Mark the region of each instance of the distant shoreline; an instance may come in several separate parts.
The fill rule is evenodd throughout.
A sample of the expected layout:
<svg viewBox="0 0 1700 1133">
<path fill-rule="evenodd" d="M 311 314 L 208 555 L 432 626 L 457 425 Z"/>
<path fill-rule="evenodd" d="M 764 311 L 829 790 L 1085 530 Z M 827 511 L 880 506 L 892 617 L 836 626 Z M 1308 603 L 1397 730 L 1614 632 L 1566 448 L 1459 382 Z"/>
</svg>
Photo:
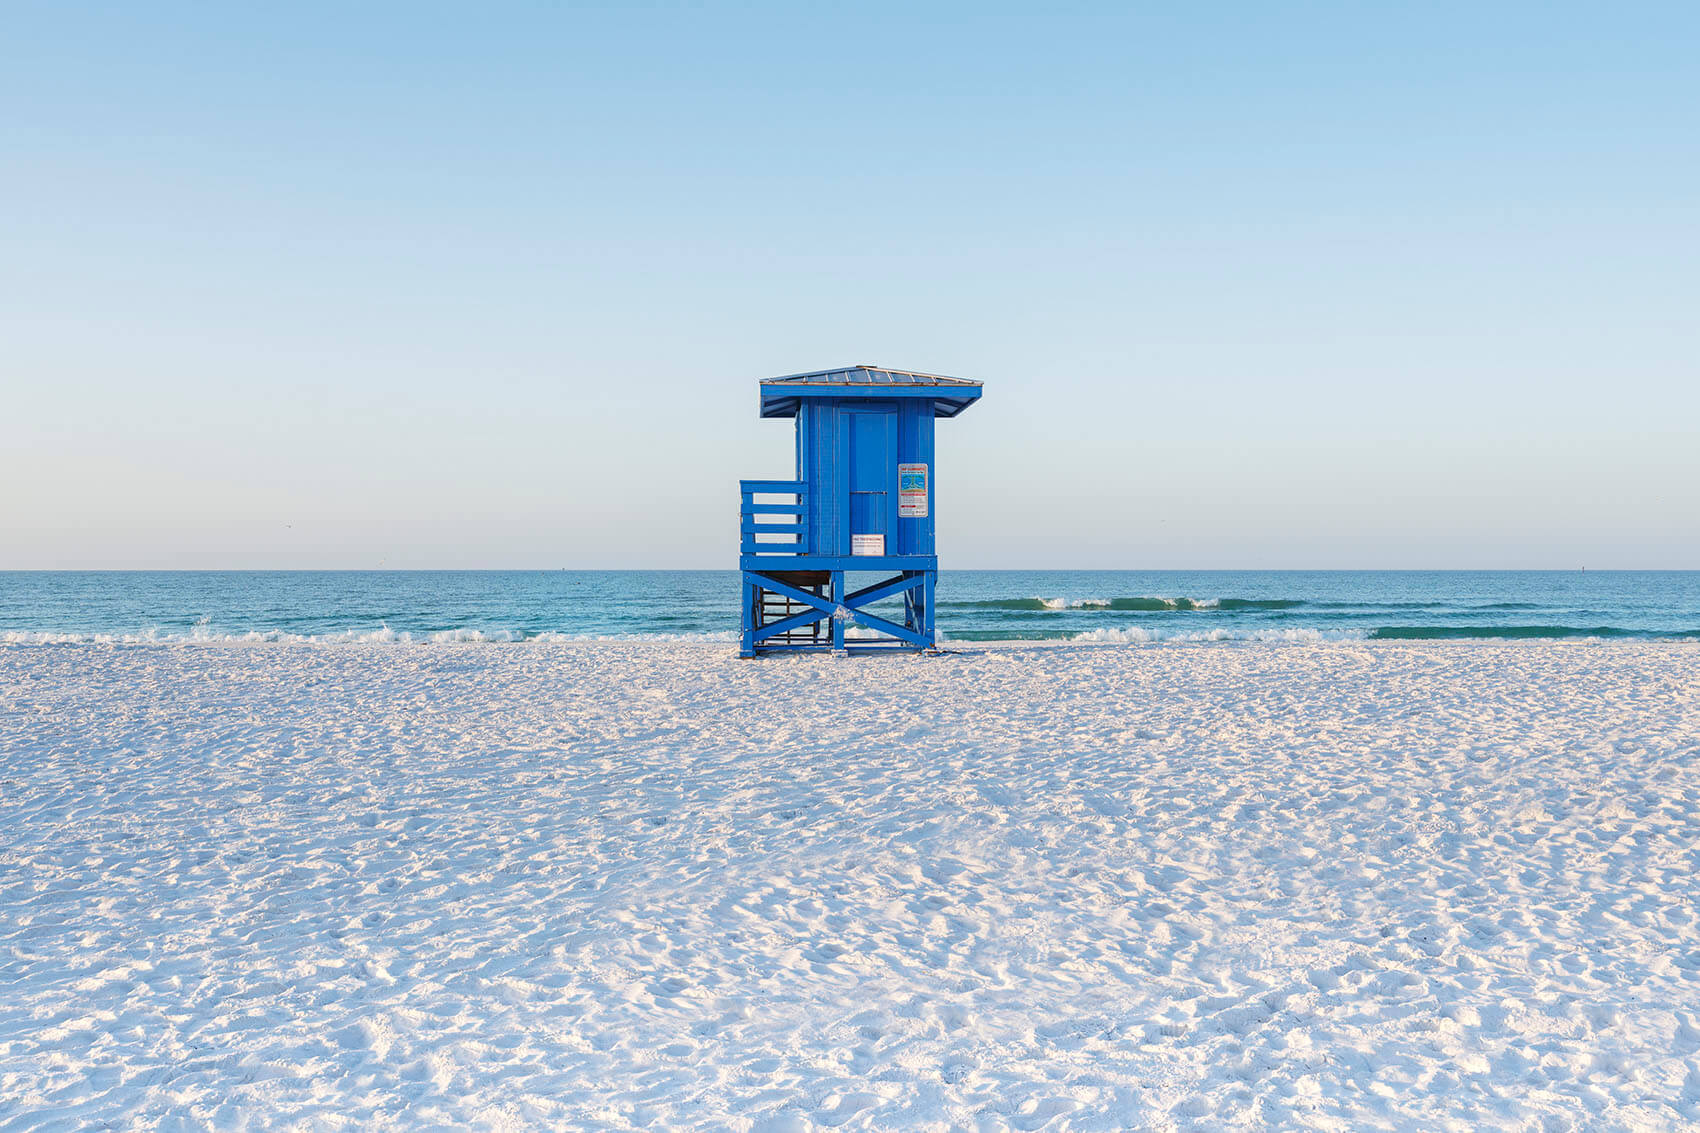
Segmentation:
<svg viewBox="0 0 1700 1133">
<path fill-rule="evenodd" d="M 1396 638 L 1359 638 L 1294 641 L 1243 639 L 1128 642 L 1055 639 L 1018 639 L 989 641 L 945 640 L 933 656 L 1048 650 L 1137 650 L 1156 651 L 1185 649 L 1290 650 L 1369 648 L 1379 650 L 1473 648 L 1496 647 L 1518 649 L 1566 648 L 1649 649 L 1690 648 L 1700 644 L 1700 635 L 1676 637 L 1459 637 L 1420 639 Z M 589 638 L 546 640 L 485 641 L 471 640 L 346 641 L 218 639 L 98 640 L 10 640 L 0 632 L 0 649 L 28 650 L 65 649 L 200 650 L 322 650 L 327 652 L 415 650 L 504 650 L 569 651 L 574 650 L 735 652 L 736 640 L 676 640 L 633 638 Z M 900 660 L 930 655 L 897 651 L 889 659 Z M 857 663 L 879 663 L 878 655 L 857 654 Z M 798 657 L 832 657 L 828 651 L 798 654 Z M 751 664 L 784 664 L 790 661 L 765 659 Z"/>
</svg>

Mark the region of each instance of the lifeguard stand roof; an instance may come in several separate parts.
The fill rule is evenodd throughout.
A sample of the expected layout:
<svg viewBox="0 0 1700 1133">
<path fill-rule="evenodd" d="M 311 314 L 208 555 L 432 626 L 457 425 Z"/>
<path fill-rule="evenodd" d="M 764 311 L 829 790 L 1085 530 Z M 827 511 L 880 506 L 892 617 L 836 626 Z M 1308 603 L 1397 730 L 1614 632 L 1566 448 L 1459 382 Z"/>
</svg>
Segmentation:
<svg viewBox="0 0 1700 1133">
<path fill-rule="evenodd" d="M 932 399 L 935 417 L 955 417 L 982 395 L 982 383 L 959 378 L 861 364 L 767 379 L 761 382 L 761 418 L 796 417 L 800 400 L 805 397 L 923 397 Z"/>
</svg>

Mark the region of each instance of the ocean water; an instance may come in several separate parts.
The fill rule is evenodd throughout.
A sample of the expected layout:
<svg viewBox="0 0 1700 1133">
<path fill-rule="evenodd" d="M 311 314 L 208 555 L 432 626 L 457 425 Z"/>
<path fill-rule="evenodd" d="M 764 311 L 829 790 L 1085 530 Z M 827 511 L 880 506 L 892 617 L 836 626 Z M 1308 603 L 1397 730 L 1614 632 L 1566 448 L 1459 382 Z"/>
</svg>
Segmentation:
<svg viewBox="0 0 1700 1133">
<path fill-rule="evenodd" d="M 1700 639 L 1700 572 L 1249 572 L 943 571 L 939 580 L 937 621 L 946 641 L 1066 640 L 1130 644 L 1183 641 L 1500 638 Z M 626 571 L 311 572 L 0 572 L 0 643 L 220 641 L 363 641 L 404 643 L 602 639 L 735 640 L 739 592 L 737 572 Z"/>
</svg>

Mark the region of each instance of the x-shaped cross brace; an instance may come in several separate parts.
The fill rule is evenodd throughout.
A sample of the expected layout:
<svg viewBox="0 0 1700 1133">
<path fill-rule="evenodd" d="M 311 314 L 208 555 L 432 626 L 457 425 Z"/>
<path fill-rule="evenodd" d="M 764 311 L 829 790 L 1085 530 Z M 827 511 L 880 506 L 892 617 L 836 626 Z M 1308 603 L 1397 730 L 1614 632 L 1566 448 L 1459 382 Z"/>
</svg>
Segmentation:
<svg viewBox="0 0 1700 1133">
<path fill-rule="evenodd" d="M 809 625 L 828 617 L 837 616 L 842 608 L 850 621 L 925 648 L 931 644 L 925 637 L 905 627 L 868 613 L 860 607 L 925 585 L 925 576 L 897 577 L 845 595 L 841 603 L 777 581 L 766 575 L 759 575 L 761 588 L 809 606 L 808 610 L 755 630 L 752 641 L 759 642 L 767 638 Z"/>
</svg>

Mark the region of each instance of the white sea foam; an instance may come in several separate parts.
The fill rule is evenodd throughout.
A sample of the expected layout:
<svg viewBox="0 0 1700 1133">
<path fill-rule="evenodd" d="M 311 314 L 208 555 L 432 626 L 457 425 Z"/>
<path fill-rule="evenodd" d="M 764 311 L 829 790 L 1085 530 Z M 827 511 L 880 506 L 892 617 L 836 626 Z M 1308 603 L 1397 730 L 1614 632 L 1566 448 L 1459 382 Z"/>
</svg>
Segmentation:
<svg viewBox="0 0 1700 1133">
<path fill-rule="evenodd" d="M 271 630 L 230 633 L 197 627 L 184 631 L 150 630 L 129 634 L 10 630 L 0 632 L 0 645 L 90 645 L 117 646 L 252 644 L 307 645 L 382 645 L 419 646 L 473 643 L 508 644 L 562 644 L 584 642 L 731 643 L 740 638 L 733 630 L 690 633 L 572 633 L 545 631 L 527 635 L 519 631 L 464 628 L 432 632 L 397 631 L 386 626 L 373 630 L 302 634 Z M 1362 639 L 1366 631 L 1262 628 L 1189 630 L 1133 626 L 1085 630 L 1068 640 L 1091 644 L 1144 644 L 1243 641 L 1303 643 Z M 845 631 L 848 639 L 872 639 L 884 636 L 873 630 L 854 625 Z M 943 643 L 949 635 L 938 629 L 937 640 Z"/>
<path fill-rule="evenodd" d="M 735 642 L 739 635 L 733 631 L 712 631 L 696 633 L 569 633 L 545 631 L 529 635 L 517 630 L 461 628 L 430 632 L 398 631 L 386 626 L 370 630 L 352 630 L 303 635 L 279 630 L 231 632 L 218 631 L 199 623 L 187 630 L 173 631 L 150 628 L 136 633 L 109 633 L 23 630 L 0 630 L 0 645 L 129 645 L 240 644 L 343 645 L 359 644 L 428 645 L 472 643 L 547 643 L 639 641 L 662 643 Z"/>
<path fill-rule="evenodd" d="M 399 631 L 386 626 L 375 629 L 303 634 L 274 630 L 224 632 L 199 623 L 189 629 L 173 631 L 153 628 L 134 633 L 21 630 L 0 630 L 0 646 L 90 645 L 117 646 L 215 645 L 226 644 L 431 646 L 480 643 L 499 644 L 564 644 L 580 642 L 731 643 L 740 639 L 736 630 L 689 632 L 604 633 L 544 631 L 532 634 L 516 630 L 461 628 L 430 632 Z M 1211 642 L 1255 642 L 1300 644 L 1364 640 L 1373 632 L 1366 629 L 1322 629 L 1306 627 L 1220 626 L 1204 629 L 1123 625 L 1081 631 L 1065 640 L 1085 644 L 1181 644 Z M 1577 634 L 1563 639 L 1593 643 L 1634 642 L 1634 636 L 1603 637 Z M 849 639 L 881 638 L 877 631 L 854 625 L 845 632 Z M 942 627 L 935 632 L 937 640 L 975 641 L 976 634 L 951 637 Z M 1658 639 L 1690 644 L 1700 639 L 1689 636 Z M 1498 640 L 1486 633 L 1467 640 Z"/>
<path fill-rule="evenodd" d="M 1083 643 L 1148 644 L 1153 643 L 1251 642 L 1301 644 L 1365 640 L 1369 631 L 1358 629 L 1340 629 L 1324 630 L 1302 627 L 1213 628 L 1204 630 L 1167 629 L 1139 626 L 1092 629 L 1075 635 L 1068 640 Z"/>
<path fill-rule="evenodd" d="M 527 640 L 548 644 L 613 642 L 643 642 L 680 644 L 737 642 L 740 636 L 736 630 L 683 633 L 613 633 L 609 634 L 542 632 Z"/>
<path fill-rule="evenodd" d="M 1155 603 L 1172 610 L 1206 610 L 1219 608 L 1220 598 L 1193 598 L 1156 595 L 1142 595 L 1132 599 L 1113 600 L 1100 597 L 1069 598 L 1065 597 L 1041 597 L 1021 600 L 1039 602 L 1046 610 L 1113 610 L 1118 602 Z"/>
</svg>

